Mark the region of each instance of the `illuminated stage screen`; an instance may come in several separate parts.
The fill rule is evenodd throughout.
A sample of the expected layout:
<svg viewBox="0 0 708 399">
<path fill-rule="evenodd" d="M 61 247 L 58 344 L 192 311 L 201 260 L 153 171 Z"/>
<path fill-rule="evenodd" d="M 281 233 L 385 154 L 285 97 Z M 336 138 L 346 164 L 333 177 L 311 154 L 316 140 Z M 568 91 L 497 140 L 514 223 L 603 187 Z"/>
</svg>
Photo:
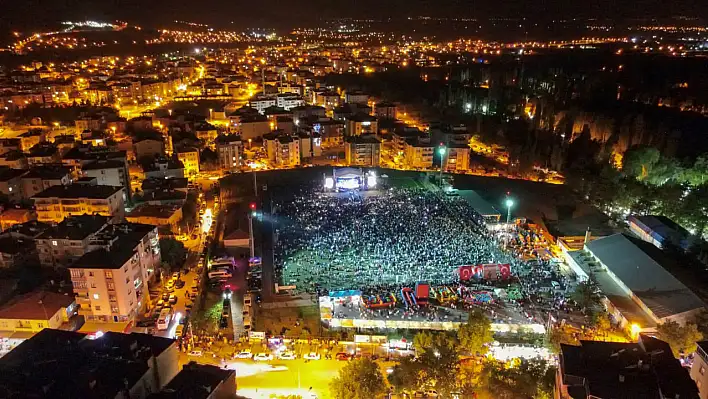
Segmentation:
<svg viewBox="0 0 708 399">
<path fill-rule="evenodd" d="M 340 190 L 354 190 L 362 188 L 362 184 L 361 180 L 359 176 L 344 176 L 337 178 L 337 183 L 336 187 Z"/>
</svg>

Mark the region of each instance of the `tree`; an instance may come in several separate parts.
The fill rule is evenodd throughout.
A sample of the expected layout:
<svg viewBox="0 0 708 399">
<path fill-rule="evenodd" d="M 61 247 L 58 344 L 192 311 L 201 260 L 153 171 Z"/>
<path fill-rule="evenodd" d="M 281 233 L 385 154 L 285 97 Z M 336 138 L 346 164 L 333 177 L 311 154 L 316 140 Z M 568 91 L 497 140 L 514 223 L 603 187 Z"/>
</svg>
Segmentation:
<svg viewBox="0 0 708 399">
<path fill-rule="evenodd" d="M 592 282 L 588 281 L 584 281 L 579 283 L 576 288 L 571 297 L 582 309 L 585 314 L 587 309 L 595 306 L 599 302 L 599 298 L 596 292 L 595 286 Z"/>
<path fill-rule="evenodd" d="M 486 345 L 493 340 L 493 334 L 491 330 L 491 321 L 479 310 L 475 310 L 469 314 L 468 320 L 465 324 L 461 325 L 457 333 L 457 337 L 461 348 L 463 348 L 471 354 L 484 354 L 487 350 Z"/>
<path fill-rule="evenodd" d="M 177 271 L 181 269 L 186 259 L 187 251 L 184 246 L 183 243 L 171 237 L 166 237 L 159 240 L 162 262 L 172 271 Z"/>
<path fill-rule="evenodd" d="M 606 312 L 599 312 L 594 315 L 593 320 L 593 324 L 599 335 L 607 335 L 612 329 L 612 325 L 610 317 Z"/>
<path fill-rule="evenodd" d="M 333 379 L 330 384 L 330 390 L 334 398 L 339 399 L 375 399 L 386 391 L 386 385 L 383 376 L 378 367 L 378 365 L 368 358 L 362 358 L 350 362 L 343 368 L 339 372 L 338 376 Z"/>
<path fill-rule="evenodd" d="M 413 347 L 416 353 L 417 354 L 421 354 L 427 349 L 432 347 L 433 343 L 433 333 L 428 331 L 422 331 L 417 333 L 414 337 L 413 342 Z"/>
<path fill-rule="evenodd" d="M 647 178 L 656 164 L 661 160 L 661 154 L 655 147 L 641 146 L 636 146 L 627 150 L 624 155 L 623 162 L 623 172 L 626 176 L 634 178 L 641 181 Z"/>
<path fill-rule="evenodd" d="M 388 376 L 388 382 L 394 389 L 396 393 L 402 393 L 418 389 L 419 384 L 420 364 L 409 357 L 404 357 L 400 362 L 392 368 L 392 372 Z"/>
<path fill-rule="evenodd" d="M 555 370 L 549 367 L 545 360 L 528 360 L 520 359 L 518 363 L 506 368 L 503 363 L 491 361 L 487 365 L 490 376 L 489 388 L 496 393 L 496 397 L 501 398 L 534 398 L 539 396 L 539 391 L 549 393 L 552 391 Z"/>
<path fill-rule="evenodd" d="M 455 340 L 449 339 L 447 341 L 439 340 L 438 339 L 434 347 L 427 350 L 417 358 L 421 368 L 420 373 L 420 381 L 423 388 L 433 387 L 441 396 L 445 397 L 456 389 L 457 385 L 458 359 L 458 353 L 455 345 L 448 345 Z"/>
<path fill-rule="evenodd" d="M 657 334 L 658 338 L 668 343 L 671 347 L 674 356 L 678 358 L 681 353 L 693 353 L 696 349 L 696 342 L 700 341 L 703 337 L 703 335 L 694 323 L 687 323 L 683 326 L 674 321 L 668 321 L 657 326 Z"/>
<path fill-rule="evenodd" d="M 214 151 L 207 147 L 201 151 L 200 156 L 200 163 L 202 164 L 202 168 L 206 170 L 210 170 L 214 169 L 218 167 L 218 154 Z"/>
</svg>

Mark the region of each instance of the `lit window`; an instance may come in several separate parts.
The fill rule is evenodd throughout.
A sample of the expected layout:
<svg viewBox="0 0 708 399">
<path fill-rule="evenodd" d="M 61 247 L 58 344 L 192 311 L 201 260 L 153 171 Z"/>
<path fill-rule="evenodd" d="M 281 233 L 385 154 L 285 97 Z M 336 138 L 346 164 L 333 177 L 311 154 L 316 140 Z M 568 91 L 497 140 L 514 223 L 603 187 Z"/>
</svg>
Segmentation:
<svg viewBox="0 0 708 399">
<path fill-rule="evenodd" d="M 705 366 L 701 366 L 701 369 L 700 367 L 699 371 L 702 376 L 705 372 Z"/>
<path fill-rule="evenodd" d="M 52 240 L 52 244 L 53 246 L 57 246 L 58 244 L 56 240 Z"/>
<path fill-rule="evenodd" d="M 99 294 L 95 293 L 94 292 L 93 297 L 96 301 L 97 300 L 99 299 Z"/>
</svg>

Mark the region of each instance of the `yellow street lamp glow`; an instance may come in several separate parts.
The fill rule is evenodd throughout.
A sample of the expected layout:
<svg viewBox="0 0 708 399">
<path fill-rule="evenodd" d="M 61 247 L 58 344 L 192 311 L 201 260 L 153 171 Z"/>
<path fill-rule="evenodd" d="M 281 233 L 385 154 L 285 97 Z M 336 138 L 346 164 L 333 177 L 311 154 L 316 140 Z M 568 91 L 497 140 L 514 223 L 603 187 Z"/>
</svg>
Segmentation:
<svg viewBox="0 0 708 399">
<path fill-rule="evenodd" d="M 639 333 L 641 332 L 641 328 L 638 324 L 634 323 L 632 323 L 630 327 L 631 334 L 632 338 L 634 338 L 638 337 Z"/>
</svg>

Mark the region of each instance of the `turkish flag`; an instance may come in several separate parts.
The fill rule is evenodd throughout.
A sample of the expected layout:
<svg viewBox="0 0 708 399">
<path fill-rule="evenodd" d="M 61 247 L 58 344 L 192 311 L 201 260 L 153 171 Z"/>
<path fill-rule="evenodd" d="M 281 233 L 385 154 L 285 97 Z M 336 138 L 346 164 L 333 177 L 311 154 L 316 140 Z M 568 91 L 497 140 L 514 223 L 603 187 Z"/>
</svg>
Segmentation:
<svg viewBox="0 0 708 399">
<path fill-rule="evenodd" d="M 471 266 L 460 266 L 459 269 L 459 274 L 460 280 L 466 281 L 471 279 L 473 270 L 472 271 L 473 267 Z"/>
<path fill-rule="evenodd" d="M 499 267 L 499 273 L 502 279 L 506 279 L 511 277 L 511 275 L 510 264 L 500 264 Z"/>
</svg>

